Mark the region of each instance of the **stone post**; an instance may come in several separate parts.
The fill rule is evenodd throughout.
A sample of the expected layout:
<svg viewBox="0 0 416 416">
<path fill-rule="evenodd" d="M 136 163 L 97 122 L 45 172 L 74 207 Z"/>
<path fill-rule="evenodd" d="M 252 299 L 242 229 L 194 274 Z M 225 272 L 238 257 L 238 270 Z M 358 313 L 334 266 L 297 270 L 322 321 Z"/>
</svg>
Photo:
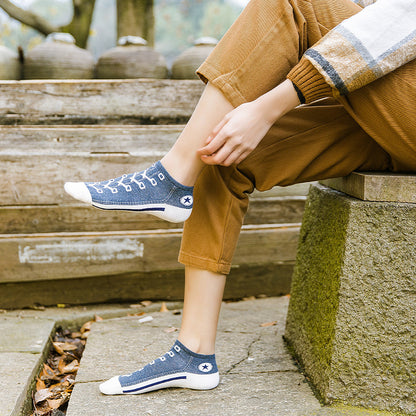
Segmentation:
<svg viewBox="0 0 416 416">
<path fill-rule="evenodd" d="M 285 338 L 325 402 L 341 401 L 348 404 L 416 414 L 416 197 L 416 177 L 408 175 L 379 175 L 355 173 L 345 178 L 325 181 L 325 185 L 313 185 L 309 194 L 301 230 L 287 321 Z M 347 192 L 355 198 L 330 188 L 328 186 Z"/>
</svg>

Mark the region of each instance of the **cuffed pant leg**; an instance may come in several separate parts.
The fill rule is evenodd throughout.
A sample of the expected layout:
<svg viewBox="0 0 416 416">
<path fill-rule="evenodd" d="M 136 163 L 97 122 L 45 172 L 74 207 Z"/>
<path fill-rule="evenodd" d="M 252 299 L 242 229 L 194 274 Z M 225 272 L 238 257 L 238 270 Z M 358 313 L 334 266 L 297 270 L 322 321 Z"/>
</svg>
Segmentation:
<svg viewBox="0 0 416 416">
<path fill-rule="evenodd" d="M 253 189 L 266 190 L 276 185 L 285 185 L 333 177 L 344 176 L 355 170 L 385 170 L 390 168 L 390 159 L 387 153 L 355 123 L 342 106 L 331 99 L 313 105 L 300 107 L 290 112 L 275 124 L 256 149 L 240 165 L 231 167 L 209 166 L 204 169 L 196 185 L 194 193 L 195 202 L 192 214 L 185 224 L 179 261 L 186 265 L 225 274 L 229 272 L 233 256 L 248 203 L 248 195 Z"/>
<path fill-rule="evenodd" d="M 306 49 L 316 42 L 331 29 L 342 21 L 358 12 L 362 9 L 350 0 L 252 0 L 246 7 L 203 64 L 198 68 L 197 73 L 204 82 L 208 81 L 220 90 L 233 106 L 237 106 L 245 102 L 253 100 L 276 86 L 284 80 L 291 69 L 295 66 Z"/>
</svg>

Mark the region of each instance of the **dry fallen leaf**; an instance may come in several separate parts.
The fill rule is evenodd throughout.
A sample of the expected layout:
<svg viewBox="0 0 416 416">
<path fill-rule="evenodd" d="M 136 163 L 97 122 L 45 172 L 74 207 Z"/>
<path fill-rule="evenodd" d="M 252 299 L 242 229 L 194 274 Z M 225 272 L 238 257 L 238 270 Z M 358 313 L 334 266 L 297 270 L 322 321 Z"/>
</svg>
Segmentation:
<svg viewBox="0 0 416 416">
<path fill-rule="evenodd" d="M 141 301 L 140 304 L 145 307 L 150 306 L 152 303 L 152 301 L 148 300 L 143 300 L 145 301 Z"/>
<path fill-rule="evenodd" d="M 130 308 L 140 308 L 144 306 L 141 304 L 132 304 L 128 306 L 130 306 Z"/>
<path fill-rule="evenodd" d="M 69 364 L 67 365 L 63 368 L 62 373 L 72 373 L 78 370 L 79 364 L 80 363 L 76 360 L 74 360 Z"/>
<path fill-rule="evenodd" d="M 141 316 L 146 314 L 145 312 L 141 312 L 139 313 L 132 314 L 128 314 L 126 315 L 130 317 L 134 316 L 132 317 L 137 316 Z"/>
<path fill-rule="evenodd" d="M 41 390 L 46 388 L 46 386 L 44 382 L 44 381 L 39 378 L 37 378 L 36 387 L 36 391 Z"/>
<path fill-rule="evenodd" d="M 45 388 L 45 389 L 38 390 L 35 394 L 34 399 L 36 404 L 43 401 L 52 396 L 52 394 L 49 389 Z"/>
<path fill-rule="evenodd" d="M 249 296 L 247 297 L 243 297 L 242 300 L 245 301 L 256 300 L 256 297 L 254 296 Z"/>
<path fill-rule="evenodd" d="M 167 312 L 169 311 L 166 305 L 166 302 L 162 302 L 162 304 L 159 312 Z"/>
<path fill-rule="evenodd" d="M 268 322 L 260 324 L 260 327 L 266 327 L 273 326 L 277 324 L 277 321 L 271 321 L 273 322 Z"/>
<path fill-rule="evenodd" d="M 55 373 L 50 366 L 49 366 L 45 363 L 39 377 L 40 377 L 40 379 L 44 381 L 47 380 L 56 380 L 58 379 Z"/>
<path fill-rule="evenodd" d="M 90 330 L 92 325 L 94 321 L 87 321 L 81 328 L 80 330 L 81 334 L 85 333 L 85 332 Z"/>
<path fill-rule="evenodd" d="M 47 400 L 48 406 L 52 409 L 58 409 L 66 400 L 66 398 L 62 398 L 58 399 L 49 399 Z"/>
<path fill-rule="evenodd" d="M 94 318 L 95 322 L 99 322 L 104 320 L 103 318 L 97 315 L 95 315 Z"/>
<path fill-rule="evenodd" d="M 73 351 L 77 350 L 78 347 L 75 344 L 66 342 L 52 342 L 53 346 L 57 353 L 61 355 L 65 353 L 67 351 Z"/>
<path fill-rule="evenodd" d="M 65 357 L 66 356 L 62 355 L 59 360 L 57 368 L 62 375 L 64 367 L 66 366 L 66 362 Z"/>
<path fill-rule="evenodd" d="M 175 327 L 172 327 L 164 329 L 164 332 L 168 333 L 172 333 L 178 331 L 179 329 Z"/>
<path fill-rule="evenodd" d="M 67 329 L 59 329 L 56 333 L 52 343 L 53 348 L 36 381 L 36 393 L 33 394 L 33 399 L 34 413 L 30 416 L 63 416 L 66 414 L 61 410 L 65 410 L 66 403 L 69 399 L 71 393 L 75 382 L 75 375 L 79 367 L 79 360 L 85 345 L 85 340 L 81 340 L 80 336 L 89 336 L 88 324 L 84 329 L 84 333 L 78 332 L 72 332 Z M 95 317 L 99 320 L 101 318 Z"/>
</svg>

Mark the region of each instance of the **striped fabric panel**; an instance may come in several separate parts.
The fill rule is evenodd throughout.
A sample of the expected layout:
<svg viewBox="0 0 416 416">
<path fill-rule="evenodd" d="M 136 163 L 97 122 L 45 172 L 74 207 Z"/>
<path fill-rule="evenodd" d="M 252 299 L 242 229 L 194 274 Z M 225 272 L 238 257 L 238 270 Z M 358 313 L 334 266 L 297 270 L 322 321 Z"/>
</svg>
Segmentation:
<svg viewBox="0 0 416 416">
<path fill-rule="evenodd" d="M 324 77 L 327 83 L 337 90 L 339 94 L 343 95 L 353 91 L 383 76 L 404 64 L 416 58 L 416 0 L 379 0 L 354 16 L 346 20 L 336 27 L 310 49 L 306 51 L 305 55 Z"/>
<path fill-rule="evenodd" d="M 367 6 L 372 4 L 376 2 L 378 0 L 353 0 L 354 2 L 362 7 L 367 7 Z"/>
</svg>

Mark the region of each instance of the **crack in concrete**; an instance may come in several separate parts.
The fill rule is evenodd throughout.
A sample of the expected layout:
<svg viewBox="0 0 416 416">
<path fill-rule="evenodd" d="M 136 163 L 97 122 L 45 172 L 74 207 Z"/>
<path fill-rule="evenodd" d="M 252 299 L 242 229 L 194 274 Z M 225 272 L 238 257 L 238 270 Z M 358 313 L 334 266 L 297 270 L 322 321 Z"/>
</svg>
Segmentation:
<svg viewBox="0 0 416 416">
<path fill-rule="evenodd" d="M 252 350 L 253 345 L 258 342 L 259 342 L 261 338 L 261 334 L 259 334 L 259 336 L 250 343 L 247 349 L 247 353 L 246 356 L 239 361 L 231 365 L 231 368 L 228 369 L 224 374 L 224 375 L 228 375 L 229 374 L 237 367 L 243 362 L 249 358 Z"/>
</svg>

